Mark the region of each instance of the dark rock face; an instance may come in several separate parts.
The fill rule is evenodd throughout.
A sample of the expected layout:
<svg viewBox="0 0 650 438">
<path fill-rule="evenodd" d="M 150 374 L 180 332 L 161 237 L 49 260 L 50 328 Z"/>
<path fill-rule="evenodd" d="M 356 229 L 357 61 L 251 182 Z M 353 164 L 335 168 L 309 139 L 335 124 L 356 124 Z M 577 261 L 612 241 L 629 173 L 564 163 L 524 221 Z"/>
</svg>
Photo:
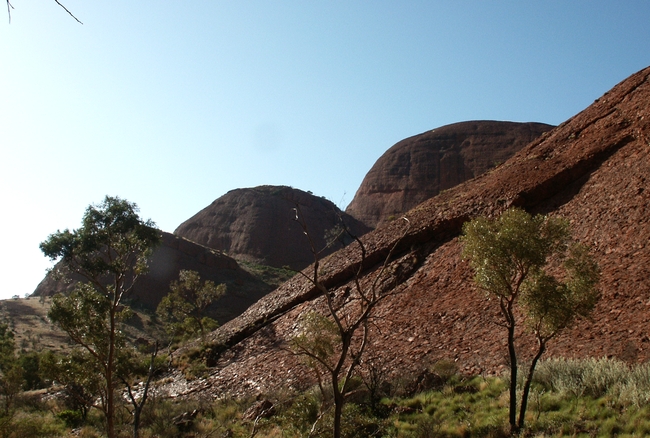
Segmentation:
<svg viewBox="0 0 650 438">
<path fill-rule="evenodd" d="M 314 261 L 309 242 L 296 219 L 296 202 L 299 206 L 318 252 L 326 246 L 325 234 L 335 227 L 341 218 L 349 229 L 358 236 L 370 230 L 355 219 L 340 211 L 332 202 L 303 191 L 283 186 L 261 186 L 259 187 L 232 190 L 183 223 L 175 230 L 174 234 L 225 253 L 234 258 L 275 267 L 289 266 L 294 269 L 302 269 Z M 324 256 L 342 247 L 335 245 L 320 254 Z"/>
<path fill-rule="evenodd" d="M 516 152 L 543 133 L 551 130 L 553 126 L 540 123 L 523 123 L 492 121 L 469 121 L 444 126 L 400 141 L 382 155 L 367 174 L 346 211 L 370 227 L 375 227 L 405 213 L 417 205 L 445 190 L 477 176 L 504 162 Z"/>
<path fill-rule="evenodd" d="M 154 310 L 160 301 L 169 291 L 170 282 L 178 279 L 179 270 L 183 269 L 197 271 L 203 280 L 211 280 L 218 284 L 226 284 L 227 288 L 226 294 L 211 307 L 210 314 L 222 324 L 240 314 L 253 303 L 273 289 L 242 269 L 235 260 L 219 252 L 163 231 L 161 245 L 155 249 L 149 261 L 149 272 L 137 280 L 131 296 L 127 297 L 134 305 Z M 32 296 L 50 296 L 71 291 L 77 281 L 86 281 L 80 276 L 73 276 L 72 282 L 61 280 L 57 281 L 49 272 L 37 287 Z"/>
<path fill-rule="evenodd" d="M 544 357 L 616 357 L 633 363 L 650 360 L 648 327 L 650 287 L 650 68 L 646 68 L 617 85 L 585 110 L 527 146 L 498 168 L 446 191 L 416 207 L 406 214 L 411 226 L 403 240 L 404 221 L 393 221 L 363 236 L 367 251 L 360 284 L 364 287 L 373 282 L 392 247 L 396 247 L 381 283 L 391 285 L 393 294 L 375 308 L 378 323 L 369 340 L 369 354 L 380 358 L 384 367 L 398 376 L 418 375 L 427 365 L 442 359 L 455 362 L 463 373 L 497 374 L 507 369 L 506 331 L 494 323 L 500 321 L 498 306 L 474 287 L 469 262 L 462 260 L 459 238 L 463 223 L 478 215 L 496 216 L 513 205 L 534 213 L 560 215 L 569 219 L 575 239 L 589 245 L 602 271 L 600 286 L 602 297 L 590 320 L 579 321 L 550 342 Z M 298 387 L 314 383 L 313 376 L 296 357 L 281 347 L 296 333 L 296 321 L 307 311 L 327 312 L 324 299 L 307 279 L 297 276 L 263 298 L 238 317 L 211 334 L 210 342 L 227 348 L 210 360 L 215 366 L 208 382 L 187 383 L 186 392 L 207 388 L 218 393 L 255 394 L 286 386 Z M 322 281 L 341 298 L 354 287 L 354 275 L 362 260 L 358 246 L 353 243 L 322 261 Z M 529 361 L 536 346 L 532 336 L 522 336 L 518 342 L 521 362 Z M 350 304 L 347 311 L 354 312 L 356 307 Z"/>
</svg>

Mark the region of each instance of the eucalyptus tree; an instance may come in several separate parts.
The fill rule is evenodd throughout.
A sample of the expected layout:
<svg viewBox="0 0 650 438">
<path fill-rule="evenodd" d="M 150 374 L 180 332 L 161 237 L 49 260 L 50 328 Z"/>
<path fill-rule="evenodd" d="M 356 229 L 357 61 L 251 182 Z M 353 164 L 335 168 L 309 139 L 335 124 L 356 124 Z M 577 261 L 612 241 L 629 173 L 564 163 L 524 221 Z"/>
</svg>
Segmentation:
<svg viewBox="0 0 650 438">
<path fill-rule="evenodd" d="M 87 369 L 96 369 L 102 382 L 101 389 L 101 408 L 105 416 L 107 433 L 110 438 L 115 436 L 116 387 L 118 382 L 117 365 L 126 345 L 118 325 L 128 316 L 130 309 L 124 303 L 124 298 L 128 296 L 138 278 L 147 271 L 147 260 L 153 249 L 160 241 L 161 233 L 150 220 L 144 221 L 139 216 L 136 204 L 114 197 L 107 196 L 100 205 L 92 205 L 87 208 L 80 229 L 59 231 L 49 236 L 40 246 L 43 253 L 52 260 L 60 262 L 53 268 L 60 275 L 68 277 L 75 273 L 86 281 L 77 283 L 75 289 L 67 296 L 60 294 L 54 297 L 48 316 L 57 325 L 77 344 L 82 348 L 93 365 Z"/>
<path fill-rule="evenodd" d="M 510 388 L 509 419 L 511 430 L 515 432 L 523 428 L 528 395 L 535 367 L 546 348 L 547 342 L 572 323 L 577 318 L 587 317 L 596 305 L 600 295 L 596 287 L 599 280 L 598 266 L 586 247 L 572 240 L 568 221 L 562 218 L 543 215 L 532 216 L 523 210 L 511 208 L 495 219 L 480 217 L 464 224 L 461 239 L 464 246 L 463 253 L 474 270 L 476 285 L 498 304 L 502 320 L 497 323 L 506 329 L 508 350 L 510 362 Z M 522 396 L 519 415 L 517 420 L 517 352 L 515 346 L 517 319 L 516 307 L 520 309 L 537 340 L 538 348 L 530 365 Z"/>
</svg>

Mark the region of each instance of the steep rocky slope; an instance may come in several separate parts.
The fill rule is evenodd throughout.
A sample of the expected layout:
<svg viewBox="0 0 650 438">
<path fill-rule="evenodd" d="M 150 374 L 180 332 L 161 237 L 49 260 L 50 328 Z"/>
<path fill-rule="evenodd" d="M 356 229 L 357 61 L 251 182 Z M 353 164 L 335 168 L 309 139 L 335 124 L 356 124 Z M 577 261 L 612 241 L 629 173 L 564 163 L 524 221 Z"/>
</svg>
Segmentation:
<svg viewBox="0 0 650 438">
<path fill-rule="evenodd" d="M 615 356 L 632 362 L 650 360 L 650 192 L 647 185 L 650 172 L 650 67 L 631 76 L 596 101 L 593 105 L 532 143 L 503 164 L 477 178 L 442 193 L 411 210 L 407 215 L 411 225 L 405 238 L 399 240 L 405 221 L 394 221 L 364 236 L 367 249 L 362 284 L 371 281 L 394 243 L 398 247 L 388 271 L 396 293 L 378 308 L 377 330 L 372 333 L 370 354 L 377 355 L 395 376 L 403 376 L 441 358 L 454 360 L 464 372 L 496 373 L 506 367 L 505 333 L 495 322 L 497 308 L 472 286 L 470 266 L 462 259 L 458 238 L 463 222 L 479 214 L 495 215 L 511 206 L 524 207 L 527 211 L 563 215 L 571 221 L 576 238 L 590 245 L 602 269 L 602 296 L 591 321 L 581 321 L 550 343 L 547 356 L 559 355 L 568 357 Z M 205 391 L 216 392 L 253 393 L 283 386 L 299 386 L 310 381 L 310 375 L 298 359 L 282 348 L 295 332 L 299 316 L 310 309 L 324 310 L 322 300 L 308 281 L 298 275 L 212 334 L 213 353 L 206 357 L 212 371 L 207 378 L 184 383 L 180 376 L 172 390 L 176 395 Z M 321 271 L 327 284 L 341 293 L 350 285 L 352 269 L 362 261 L 357 245 L 350 245 L 324 260 Z M 525 337 L 518 343 L 523 352 L 531 352 L 532 339 Z"/>
<path fill-rule="evenodd" d="M 406 212 L 417 205 L 445 190 L 479 175 L 510 158 L 513 154 L 545 132 L 551 130 L 553 126 L 540 123 L 522 123 L 495 121 L 467 121 L 444 126 L 400 141 L 385 152 L 376 162 L 365 177 L 355 196 L 345 211 L 373 228 Z"/>
<path fill-rule="evenodd" d="M 288 266 L 294 269 L 302 269 L 314 261 L 309 243 L 298 222 L 294 220 L 296 216 L 295 208 L 297 202 L 309 227 L 316 249 L 320 250 L 326 247 L 325 234 L 337 225 L 341 218 L 351 231 L 357 235 L 361 235 L 370 230 L 357 220 L 339 210 L 332 202 L 300 190 L 284 186 L 261 186 L 259 187 L 233 190 L 224 195 L 179 226 L 173 233 L 187 239 L 218 250 L 238 259 L 276 267 Z M 332 246 L 322 254 L 328 254 L 341 247 Z"/>
<path fill-rule="evenodd" d="M 164 295 L 168 293 L 170 282 L 178 279 L 179 269 L 196 270 L 204 280 L 211 280 L 219 284 L 224 283 L 227 287 L 227 293 L 211 307 L 210 312 L 221 324 L 238 315 L 273 288 L 241 268 L 235 260 L 223 254 L 169 233 L 163 233 L 162 243 L 154 252 L 149 262 L 149 272 L 137 280 L 130 300 L 136 305 L 154 310 Z M 52 274 L 48 273 L 31 296 L 51 296 L 57 293 L 71 290 L 75 285 L 62 280 L 56 280 Z M 83 280 L 80 276 L 74 280 Z"/>
</svg>

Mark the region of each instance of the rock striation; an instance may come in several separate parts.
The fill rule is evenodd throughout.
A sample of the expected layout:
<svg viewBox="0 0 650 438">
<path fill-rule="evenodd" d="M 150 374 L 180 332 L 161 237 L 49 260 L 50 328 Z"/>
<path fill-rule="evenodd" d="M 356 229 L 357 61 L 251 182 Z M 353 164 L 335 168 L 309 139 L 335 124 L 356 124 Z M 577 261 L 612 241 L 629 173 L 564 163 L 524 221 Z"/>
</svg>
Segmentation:
<svg viewBox="0 0 650 438">
<path fill-rule="evenodd" d="M 294 188 L 283 186 L 258 186 L 260 187 L 238 189 L 230 191 L 184 222 L 175 230 L 174 234 L 208 247 L 221 251 L 239 260 L 280 268 L 287 266 L 296 270 L 302 269 L 315 261 L 309 241 L 297 220 L 297 204 L 306 223 L 316 251 L 321 251 L 321 257 L 341 248 L 336 243 L 328 248 L 327 234 L 342 221 L 357 237 L 370 230 L 365 225 L 343 212 L 328 200 Z"/>
<path fill-rule="evenodd" d="M 627 78 L 580 113 L 529 144 L 496 169 L 441 193 L 406 213 L 410 226 L 402 239 L 405 221 L 392 221 L 362 237 L 367 251 L 364 259 L 356 244 L 349 245 L 321 262 L 322 280 L 341 297 L 354 286 L 354 272 L 362 267 L 361 285 L 374 281 L 391 248 L 397 245 L 382 281 L 391 283 L 393 294 L 377 308 L 377 329 L 371 335 L 369 353 L 379 359 L 397 378 L 420 372 L 426 365 L 441 359 L 454 360 L 464 373 L 498 374 L 507 367 L 505 333 L 498 325 L 498 308 L 473 286 L 471 269 L 461 256 L 459 237 L 463 223 L 478 215 L 497 215 L 513 205 L 530 211 L 567 217 L 577 239 L 590 245 L 603 273 L 600 286 L 602 297 L 591 320 L 578 322 L 550 343 L 545 357 L 617 357 L 633 363 L 650 360 L 650 189 L 650 67 Z M 210 335 L 211 353 L 206 355 L 207 364 L 214 367 L 207 378 L 198 382 L 183 381 L 179 374 L 175 389 L 184 394 L 205 392 L 247 394 L 273 390 L 283 386 L 298 387 L 313 383 L 310 372 L 284 347 L 295 333 L 300 316 L 309 310 L 326 311 L 322 297 L 306 278 L 297 275 Z M 533 338 L 523 336 L 518 343 L 525 363 L 534 347 Z"/>
<path fill-rule="evenodd" d="M 522 123 L 498 121 L 467 121 L 444 126 L 400 141 L 385 152 L 367 173 L 346 212 L 373 228 L 406 213 L 410 209 L 443 191 L 475 177 L 504 162 L 516 152 L 545 132 L 551 130 L 553 126 L 541 123 Z"/>
</svg>

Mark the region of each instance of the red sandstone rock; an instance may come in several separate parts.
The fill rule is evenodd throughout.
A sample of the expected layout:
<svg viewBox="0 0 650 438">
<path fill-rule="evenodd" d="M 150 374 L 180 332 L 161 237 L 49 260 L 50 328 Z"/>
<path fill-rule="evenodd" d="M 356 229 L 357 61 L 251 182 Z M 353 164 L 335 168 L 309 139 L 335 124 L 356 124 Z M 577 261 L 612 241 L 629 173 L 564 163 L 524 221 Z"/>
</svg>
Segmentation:
<svg viewBox="0 0 650 438">
<path fill-rule="evenodd" d="M 611 356 L 634 362 L 650 360 L 650 188 L 650 67 L 626 79 L 582 112 L 536 140 L 494 170 L 451 189 L 415 207 L 407 215 L 411 225 L 407 236 L 400 242 L 390 270 L 397 294 L 377 308 L 381 330 L 371 334 L 371 353 L 380 356 L 386 367 L 401 376 L 418 372 L 429 363 L 441 359 L 455 360 L 461 370 L 490 374 L 504 371 L 507 357 L 504 329 L 495 324 L 499 310 L 472 284 L 469 264 L 462 260 L 458 238 L 463 223 L 476 215 L 496 215 L 511 206 L 519 206 L 531 212 L 565 216 L 570 220 L 576 238 L 590 245 L 602 271 L 602 297 L 591 320 L 579 322 L 550 343 L 546 356 L 593 357 Z M 212 334 L 210 342 L 227 348 L 208 362 L 216 367 L 202 386 L 216 392 L 257 393 L 285 386 L 299 386 L 314 382 L 309 371 L 283 347 L 294 334 L 298 317 L 307 310 L 326 311 L 323 300 L 308 281 L 298 275 Z M 368 284 L 402 231 L 403 221 L 393 221 L 363 236 L 368 251 L 362 284 Z M 323 261 L 324 280 L 332 288 L 343 292 L 361 258 L 357 247 L 351 244 Z M 526 335 L 517 342 L 523 361 L 529 358 L 535 343 Z M 178 382 L 188 392 L 193 391 L 193 382 Z"/>
<path fill-rule="evenodd" d="M 300 190 L 284 186 L 262 186 L 258 187 L 232 190 L 180 225 L 173 233 L 202 245 L 222 251 L 234 258 L 270 266 L 279 267 L 289 266 L 294 269 L 302 269 L 314 261 L 309 242 L 296 218 L 296 203 L 300 204 L 300 208 L 308 225 L 316 250 L 320 251 L 326 247 L 325 234 L 337 225 L 341 219 L 352 232 L 359 236 L 367 232 L 369 228 L 340 210 L 331 202 L 325 199 Z M 322 257 L 342 247 L 335 245 L 321 252 Z"/>
<path fill-rule="evenodd" d="M 467 121 L 444 126 L 400 141 L 385 152 L 367 173 L 346 212 L 371 227 L 375 227 L 402 215 L 417 205 L 445 190 L 477 176 L 504 162 L 523 147 L 544 133 L 551 130 L 553 126 L 540 123 L 523 123 L 492 121 Z"/>
</svg>

